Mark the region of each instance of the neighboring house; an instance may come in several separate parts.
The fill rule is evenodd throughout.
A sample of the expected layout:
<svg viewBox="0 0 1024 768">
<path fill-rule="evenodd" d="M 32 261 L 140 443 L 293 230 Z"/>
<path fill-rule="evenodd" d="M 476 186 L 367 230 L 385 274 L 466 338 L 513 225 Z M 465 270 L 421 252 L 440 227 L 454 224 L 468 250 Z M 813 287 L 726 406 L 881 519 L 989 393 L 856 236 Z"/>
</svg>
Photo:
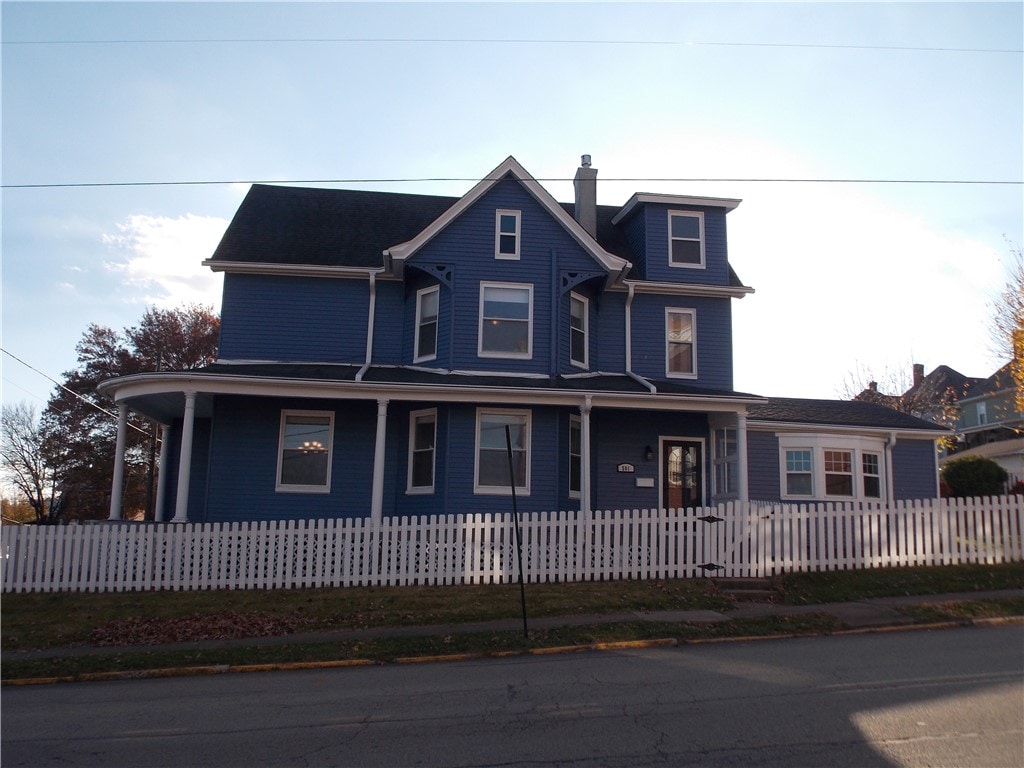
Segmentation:
<svg viewBox="0 0 1024 768">
<path fill-rule="evenodd" d="M 877 382 L 870 382 L 868 387 L 856 396 L 854 400 L 876 403 L 951 428 L 956 420 L 956 403 L 968 393 L 972 387 L 982 383 L 984 379 L 966 376 L 946 365 L 940 365 L 925 376 L 923 364 L 914 363 L 912 370 L 912 384 L 903 394 L 895 395 L 878 392 Z"/>
<path fill-rule="evenodd" d="M 246 197 L 207 266 L 224 274 L 219 362 L 198 371 L 150 373 L 113 379 L 100 386 L 120 407 L 122 436 L 128 408 L 164 424 L 157 519 L 205 521 L 511 512 L 507 434 L 519 511 L 700 507 L 729 500 L 837 501 L 937 497 L 936 438 L 946 433 L 935 425 L 872 403 L 767 398 L 733 390 L 732 302 L 752 292 L 729 267 L 725 220 L 740 200 L 637 192 L 622 207 L 596 205 L 596 172 L 586 155 L 575 179 L 576 203 L 559 203 L 511 156 L 460 198 L 255 185 Z M 120 462 L 116 468 L 111 518 L 120 518 Z M 786 362 L 798 376 L 802 358 Z"/>
<path fill-rule="evenodd" d="M 1006 470 L 1010 477 L 1010 486 L 1024 479 L 1024 414 L 1017 408 L 1016 387 L 1009 362 L 987 379 L 983 379 L 971 386 L 966 395 L 957 401 L 956 446 L 942 462 L 967 456 L 980 456 L 992 459 Z"/>
</svg>

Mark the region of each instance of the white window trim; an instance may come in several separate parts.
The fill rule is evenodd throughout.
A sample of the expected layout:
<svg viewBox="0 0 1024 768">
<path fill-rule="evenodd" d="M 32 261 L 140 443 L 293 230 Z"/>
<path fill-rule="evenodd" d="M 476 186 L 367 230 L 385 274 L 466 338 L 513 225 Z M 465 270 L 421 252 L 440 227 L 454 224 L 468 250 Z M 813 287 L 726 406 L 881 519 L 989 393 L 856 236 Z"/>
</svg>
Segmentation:
<svg viewBox="0 0 1024 768">
<path fill-rule="evenodd" d="M 697 211 L 668 210 L 668 263 L 670 267 L 686 269 L 706 269 L 705 245 L 706 233 L 703 212 Z M 693 242 L 691 238 L 673 238 L 672 233 L 672 220 L 673 216 L 685 216 L 699 219 L 700 236 L 698 239 L 700 247 L 700 262 L 696 264 L 677 263 L 672 260 L 672 242 L 677 239 Z"/>
<path fill-rule="evenodd" d="M 407 488 L 406 493 L 410 495 L 422 495 L 433 494 L 435 490 L 436 476 L 437 430 L 437 408 L 414 411 L 410 412 L 409 425 L 408 455 L 407 468 Z M 415 438 L 417 421 L 425 417 L 432 417 L 434 429 L 434 444 L 431 450 L 431 486 L 413 486 L 413 467 L 415 451 Z"/>
<path fill-rule="evenodd" d="M 484 486 L 479 484 L 479 464 L 481 440 L 481 429 L 482 417 L 486 415 L 504 415 L 521 417 L 525 415 L 525 434 L 524 438 L 526 467 L 525 472 L 525 486 L 516 486 L 515 491 L 517 496 L 530 496 L 532 457 L 532 412 L 528 410 L 492 408 L 478 408 L 476 412 L 475 427 L 474 466 L 474 494 L 481 495 L 511 495 L 512 491 L 508 486 Z"/>
<path fill-rule="evenodd" d="M 696 310 L 687 308 L 666 307 L 665 312 L 664 332 L 665 346 L 665 366 L 666 376 L 670 378 L 691 379 L 697 379 L 697 343 Z M 670 357 L 671 342 L 669 336 L 669 319 L 672 314 L 686 314 L 690 315 L 692 341 L 690 342 L 692 350 L 692 372 L 688 373 L 674 372 L 670 370 Z"/>
<path fill-rule="evenodd" d="M 568 489 L 568 497 L 571 499 L 580 499 L 583 479 L 582 464 L 583 457 L 582 434 L 582 418 L 578 415 L 570 414 L 569 421 L 570 427 L 567 458 L 568 460 L 568 467 L 567 478 L 571 479 L 571 475 L 572 459 L 573 455 L 571 449 L 572 444 L 571 433 L 574 426 L 580 430 L 580 437 L 581 441 L 579 458 L 581 463 L 580 470 L 580 476 L 581 490 L 572 490 L 570 486 Z"/>
<path fill-rule="evenodd" d="M 885 490 L 883 482 L 883 467 L 884 455 L 873 450 L 868 449 L 864 449 L 860 454 L 861 483 L 860 488 L 860 493 L 866 501 L 874 500 L 881 501 Z M 868 477 L 877 477 L 879 486 L 879 493 L 875 496 L 868 496 L 865 489 L 866 481 Z M 870 474 L 864 471 L 864 455 L 876 455 L 877 472 L 874 474 Z"/>
<path fill-rule="evenodd" d="M 738 491 L 739 452 L 738 431 L 736 427 L 717 427 L 712 430 L 711 438 L 712 448 L 712 497 L 715 501 L 738 499 Z M 733 467 L 733 475 L 737 484 L 737 491 L 718 493 L 719 472 L 730 465 Z M 718 432 L 733 432 L 733 442 L 736 448 L 736 453 L 724 456 L 718 456 L 718 449 L 719 444 L 718 437 Z"/>
<path fill-rule="evenodd" d="M 587 370 L 589 369 L 589 298 L 571 291 L 570 296 L 569 327 L 569 356 L 571 365 Z M 582 332 L 584 341 L 583 348 L 583 360 L 579 361 L 572 358 L 572 338 L 574 330 L 572 324 L 572 304 L 574 300 L 580 301 L 583 306 L 583 325 Z"/>
<path fill-rule="evenodd" d="M 533 284 L 497 282 L 480 282 L 479 299 L 478 328 L 478 357 L 485 358 L 514 359 L 532 359 L 533 321 L 534 295 Z M 528 291 L 527 343 L 527 349 L 526 353 L 484 351 L 483 346 L 483 326 L 485 319 L 484 313 L 485 293 L 485 288 L 509 288 Z"/>
<path fill-rule="evenodd" d="M 416 317 L 414 331 L 414 363 L 418 363 L 436 359 L 439 340 L 440 300 L 440 286 L 436 285 L 418 290 L 416 296 Z M 422 302 L 425 296 L 430 293 L 436 293 L 438 296 L 438 314 L 435 324 L 435 336 L 434 353 L 427 355 L 421 355 L 419 350 Z"/>
<path fill-rule="evenodd" d="M 279 441 L 277 455 L 277 465 L 275 479 L 275 491 L 285 493 L 330 493 L 331 487 L 334 442 L 335 442 L 334 430 L 335 412 L 329 411 L 299 410 L 290 409 L 282 410 L 279 425 Z M 328 417 L 328 428 L 330 437 L 327 454 L 327 469 L 324 485 L 307 485 L 281 484 L 281 475 L 283 460 L 284 442 L 286 421 L 288 416 Z"/>
<path fill-rule="evenodd" d="M 494 251 L 496 259 L 505 260 L 519 260 L 521 248 L 521 211 L 515 210 L 498 209 L 495 213 L 495 230 Z M 515 249 L 514 254 L 503 254 L 500 250 L 500 239 L 502 234 L 500 226 L 502 216 L 513 216 L 515 219 Z"/>
<path fill-rule="evenodd" d="M 888 480 L 884 458 L 885 452 L 884 440 L 879 438 L 840 436 L 825 434 L 793 434 L 779 435 L 779 460 L 780 498 L 785 501 L 797 501 L 818 500 L 840 502 L 883 501 Z M 825 450 L 851 451 L 852 455 L 853 485 L 853 495 L 826 495 L 824 454 Z M 810 450 L 812 455 L 811 495 L 795 495 L 786 493 L 786 450 Z M 863 453 L 877 454 L 879 458 L 878 472 L 880 496 L 865 496 L 864 491 Z"/>
</svg>

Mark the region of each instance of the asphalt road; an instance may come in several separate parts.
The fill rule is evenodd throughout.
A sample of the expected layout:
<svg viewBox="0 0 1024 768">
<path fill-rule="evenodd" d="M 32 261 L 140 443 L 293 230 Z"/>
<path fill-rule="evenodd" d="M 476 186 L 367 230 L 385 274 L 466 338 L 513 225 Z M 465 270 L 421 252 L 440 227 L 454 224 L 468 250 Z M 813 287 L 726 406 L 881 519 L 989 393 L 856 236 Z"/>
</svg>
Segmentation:
<svg viewBox="0 0 1024 768">
<path fill-rule="evenodd" d="M 1004 626 L 697 645 L 674 648 L 373 667 L 5 688 L 2 697 L 1 761 L 5 768 L 20 766 L 441 766 L 891 766 L 1024 766 L 1024 627 Z"/>
</svg>

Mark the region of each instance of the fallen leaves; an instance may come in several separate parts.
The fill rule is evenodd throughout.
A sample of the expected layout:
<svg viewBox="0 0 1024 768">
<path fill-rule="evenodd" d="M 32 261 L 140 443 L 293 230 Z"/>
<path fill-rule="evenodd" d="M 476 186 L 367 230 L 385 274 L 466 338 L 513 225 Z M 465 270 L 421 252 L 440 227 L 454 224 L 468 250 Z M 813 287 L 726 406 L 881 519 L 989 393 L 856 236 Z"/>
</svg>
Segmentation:
<svg viewBox="0 0 1024 768">
<path fill-rule="evenodd" d="M 90 643 L 99 646 L 121 646 L 154 645 L 167 643 L 283 635 L 292 634 L 313 624 L 312 619 L 296 616 L 274 616 L 257 613 L 226 612 L 218 614 L 195 614 L 177 618 L 155 618 L 133 617 L 111 621 L 93 630 L 90 634 Z"/>
</svg>

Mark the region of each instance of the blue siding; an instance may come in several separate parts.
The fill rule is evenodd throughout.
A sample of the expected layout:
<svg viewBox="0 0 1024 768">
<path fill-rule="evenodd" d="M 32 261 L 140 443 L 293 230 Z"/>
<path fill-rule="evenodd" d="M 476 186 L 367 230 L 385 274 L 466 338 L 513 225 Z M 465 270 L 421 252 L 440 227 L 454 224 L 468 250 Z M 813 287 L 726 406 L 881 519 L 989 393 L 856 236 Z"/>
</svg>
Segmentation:
<svg viewBox="0 0 1024 768">
<path fill-rule="evenodd" d="M 779 441 L 776 433 L 748 430 L 747 439 L 748 481 L 748 495 L 751 500 L 777 501 L 781 498 Z"/>
<path fill-rule="evenodd" d="M 726 242 L 726 213 L 724 209 L 648 204 L 645 208 L 646 280 L 713 285 L 727 285 L 729 281 Z M 670 211 L 702 211 L 704 222 L 705 250 L 705 268 L 682 268 L 669 266 L 668 243 L 668 220 Z"/>
<path fill-rule="evenodd" d="M 646 220 L 642 208 L 634 211 L 627 220 L 620 222 L 618 226 L 622 228 L 631 249 L 630 261 L 634 264 L 631 276 L 640 279 L 649 279 L 647 275 L 649 255 L 647 251 L 646 228 Z"/>
<path fill-rule="evenodd" d="M 627 296 L 625 292 L 616 291 L 603 293 L 592 308 L 594 321 L 595 339 L 590 349 L 596 354 L 591 358 L 591 369 L 596 371 L 621 372 L 625 370 L 625 307 Z"/>
<path fill-rule="evenodd" d="M 406 288 L 401 281 L 383 280 L 378 279 L 376 286 L 376 302 L 374 322 L 373 351 L 373 364 L 398 365 L 412 360 L 411 349 L 407 358 L 403 355 L 407 340 L 411 345 L 411 337 L 408 338 L 401 320 L 406 311 L 405 303 Z M 413 318 L 415 315 L 415 289 L 408 302 L 412 305 Z M 365 349 L 363 353 L 365 360 Z"/>
<path fill-rule="evenodd" d="M 896 499 L 938 498 L 938 485 L 937 452 L 934 442 L 930 440 L 920 440 L 898 439 L 893 450 L 893 472 L 895 476 L 894 493 Z"/>
<path fill-rule="evenodd" d="M 196 418 L 193 425 L 193 442 L 190 466 L 190 477 L 187 512 L 189 521 L 202 522 L 206 520 L 206 509 L 205 504 L 210 463 L 211 425 L 210 419 Z M 168 481 L 165 487 L 165 497 L 164 510 L 165 520 L 169 521 L 174 516 L 177 498 L 177 481 L 180 464 L 180 455 L 183 420 L 178 419 L 171 425 L 167 472 Z"/>
<path fill-rule="evenodd" d="M 370 510 L 376 421 L 376 402 L 354 401 L 285 400 L 263 398 L 221 396 L 216 399 L 211 449 L 211 467 L 205 519 L 212 521 L 356 517 L 367 516 Z M 334 411 L 335 415 L 334 442 L 330 493 L 275 492 L 281 409 Z"/>
<path fill-rule="evenodd" d="M 705 414 L 601 409 L 592 412 L 592 505 L 594 509 L 630 509 L 655 508 L 659 505 L 660 483 L 660 459 L 657 455 L 660 437 L 689 437 L 705 440 L 705 497 L 710 499 L 710 447 L 708 422 Z M 636 473 L 620 473 L 616 470 L 621 462 L 634 465 Z M 653 478 L 654 487 L 643 488 L 636 485 L 637 478 Z M 648 445 L 655 451 L 655 459 L 647 462 L 645 454 Z"/>
<path fill-rule="evenodd" d="M 450 339 L 452 346 L 450 367 L 469 370 L 498 370 L 548 374 L 552 369 L 553 330 L 568 319 L 559 312 L 561 291 L 558 283 L 561 271 L 592 271 L 600 267 L 594 261 L 550 214 L 517 181 L 507 180 L 497 184 L 414 256 L 411 262 L 422 266 L 445 264 L 454 267 Z M 528 360 L 478 357 L 480 283 L 492 281 L 515 283 L 533 286 L 532 358 Z M 497 209 L 520 210 L 520 259 L 500 260 L 494 258 L 495 213 Z M 439 323 L 439 350 L 445 349 L 447 324 Z M 447 293 L 442 289 L 442 306 Z M 412 291 L 409 301 L 415 302 Z"/>
<path fill-rule="evenodd" d="M 731 391 L 733 384 L 733 376 L 731 318 L 731 300 L 727 298 L 679 296 L 665 296 L 641 294 L 635 296 L 632 308 L 632 368 L 635 373 L 653 379 L 666 379 L 666 308 L 695 309 L 696 341 L 696 379 L 678 379 L 682 381 L 691 381 L 694 385 Z"/>
<path fill-rule="evenodd" d="M 235 274 L 225 274 L 219 354 L 220 358 L 293 361 L 362 363 L 365 358 L 366 333 L 368 314 L 368 280 L 352 279 L 331 279 Z"/>
</svg>

